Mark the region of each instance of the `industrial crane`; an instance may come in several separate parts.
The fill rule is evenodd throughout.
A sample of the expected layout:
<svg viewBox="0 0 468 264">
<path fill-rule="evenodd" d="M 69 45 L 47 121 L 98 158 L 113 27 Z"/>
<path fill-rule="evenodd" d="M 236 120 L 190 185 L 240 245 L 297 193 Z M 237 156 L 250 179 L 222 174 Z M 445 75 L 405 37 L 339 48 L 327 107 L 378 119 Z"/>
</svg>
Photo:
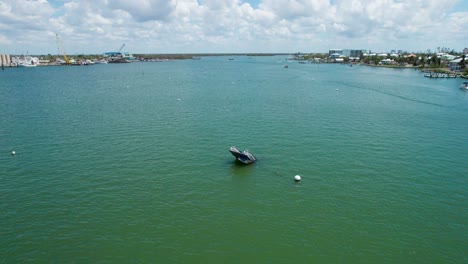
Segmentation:
<svg viewBox="0 0 468 264">
<path fill-rule="evenodd" d="M 57 32 L 56 35 L 56 40 L 58 48 L 60 53 L 63 53 L 63 55 L 65 62 L 67 65 L 70 64 L 70 60 L 67 56 L 63 47 L 63 44 Z"/>
<path fill-rule="evenodd" d="M 121 52 L 123 49 L 125 45 L 125 42 L 120 48 L 117 53 L 117 56 L 120 56 L 120 59 L 123 59 L 123 54 Z"/>
<path fill-rule="evenodd" d="M 125 45 L 125 42 L 120 48 L 118 51 L 118 53 L 122 53 L 121 52 L 123 49 Z"/>
</svg>

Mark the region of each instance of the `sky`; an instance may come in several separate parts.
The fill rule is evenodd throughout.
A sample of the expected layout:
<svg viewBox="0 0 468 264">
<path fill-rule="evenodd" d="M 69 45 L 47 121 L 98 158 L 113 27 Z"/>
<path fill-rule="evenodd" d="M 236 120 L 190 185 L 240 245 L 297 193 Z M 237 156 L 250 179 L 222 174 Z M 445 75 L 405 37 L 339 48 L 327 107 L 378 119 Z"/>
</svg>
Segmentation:
<svg viewBox="0 0 468 264">
<path fill-rule="evenodd" d="M 58 33 L 63 50 L 68 54 L 99 54 L 110 51 L 117 51 L 125 43 L 124 51 L 137 54 L 148 53 L 292 53 L 296 52 L 311 53 L 327 52 L 331 49 L 361 49 L 376 52 L 389 52 L 393 50 L 403 50 L 411 52 L 434 51 L 442 47 L 461 52 L 468 44 L 468 1 L 464 0 L 0 0 L 0 54 L 61 54 L 56 37 Z"/>
</svg>

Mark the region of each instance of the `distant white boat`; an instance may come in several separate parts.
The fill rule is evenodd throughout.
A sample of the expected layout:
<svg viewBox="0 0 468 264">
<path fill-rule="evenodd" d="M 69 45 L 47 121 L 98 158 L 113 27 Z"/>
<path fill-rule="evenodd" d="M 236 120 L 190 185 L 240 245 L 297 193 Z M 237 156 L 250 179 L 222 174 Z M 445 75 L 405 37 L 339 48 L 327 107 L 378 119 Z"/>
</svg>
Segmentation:
<svg viewBox="0 0 468 264">
<path fill-rule="evenodd" d="M 135 57 L 131 54 L 127 52 L 126 53 L 122 53 L 122 57 L 125 61 L 129 62 L 133 62 L 137 61 L 137 58 Z"/>
<path fill-rule="evenodd" d="M 119 51 L 120 52 L 107 52 L 103 54 L 104 58 L 107 58 L 107 62 L 110 63 L 126 63 L 138 61 L 136 57 L 135 57 L 131 54 L 127 52 L 123 53 Z"/>
<path fill-rule="evenodd" d="M 16 65 L 19 67 L 35 67 L 38 65 L 33 64 L 29 64 L 24 62 L 21 62 Z"/>
<path fill-rule="evenodd" d="M 460 89 L 464 90 L 468 90 L 468 82 L 463 82 L 463 83 L 460 87 Z"/>
</svg>

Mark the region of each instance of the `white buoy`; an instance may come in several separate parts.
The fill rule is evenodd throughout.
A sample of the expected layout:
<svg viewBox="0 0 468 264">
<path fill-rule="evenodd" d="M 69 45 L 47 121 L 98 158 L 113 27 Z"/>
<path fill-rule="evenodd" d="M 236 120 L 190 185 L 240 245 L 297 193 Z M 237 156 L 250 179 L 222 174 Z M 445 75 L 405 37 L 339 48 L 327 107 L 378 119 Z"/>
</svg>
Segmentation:
<svg viewBox="0 0 468 264">
<path fill-rule="evenodd" d="M 294 178 L 295 181 L 301 181 L 301 176 L 299 175 L 295 175 Z"/>
<path fill-rule="evenodd" d="M 13 156 L 17 154 L 15 153 L 17 152 L 13 151 L 11 153 Z"/>
</svg>

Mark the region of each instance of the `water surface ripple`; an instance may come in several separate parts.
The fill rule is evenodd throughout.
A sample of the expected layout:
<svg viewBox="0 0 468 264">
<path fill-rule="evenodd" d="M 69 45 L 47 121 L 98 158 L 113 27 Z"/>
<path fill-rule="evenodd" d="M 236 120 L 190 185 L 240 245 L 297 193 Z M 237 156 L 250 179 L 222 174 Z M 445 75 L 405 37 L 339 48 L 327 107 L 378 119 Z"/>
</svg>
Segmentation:
<svg viewBox="0 0 468 264">
<path fill-rule="evenodd" d="M 117 262 L 182 263 L 366 263 L 462 263 L 468 261 L 466 225 L 468 221 L 467 194 L 468 150 L 468 94 L 458 89 L 461 79 L 437 80 L 425 78 L 417 71 L 341 65 L 290 63 L 286 70 L 284 57 L 238 57 L 231 61 L 226 57 L 207 57 L 200 60 L 79 67 L 38 67 L 33 69 L 15 68 L 0 72 L 0 114 L 0 255 L 5 263 L 39 262 L 113 263 Z M 242 166 L 234 161 L 227 149 L 232 145 L 250 149 L 259 159 L 253 166 Z M 299 173 L 303 179 L 299 184 L 292 180 Z"/>
</svg>

